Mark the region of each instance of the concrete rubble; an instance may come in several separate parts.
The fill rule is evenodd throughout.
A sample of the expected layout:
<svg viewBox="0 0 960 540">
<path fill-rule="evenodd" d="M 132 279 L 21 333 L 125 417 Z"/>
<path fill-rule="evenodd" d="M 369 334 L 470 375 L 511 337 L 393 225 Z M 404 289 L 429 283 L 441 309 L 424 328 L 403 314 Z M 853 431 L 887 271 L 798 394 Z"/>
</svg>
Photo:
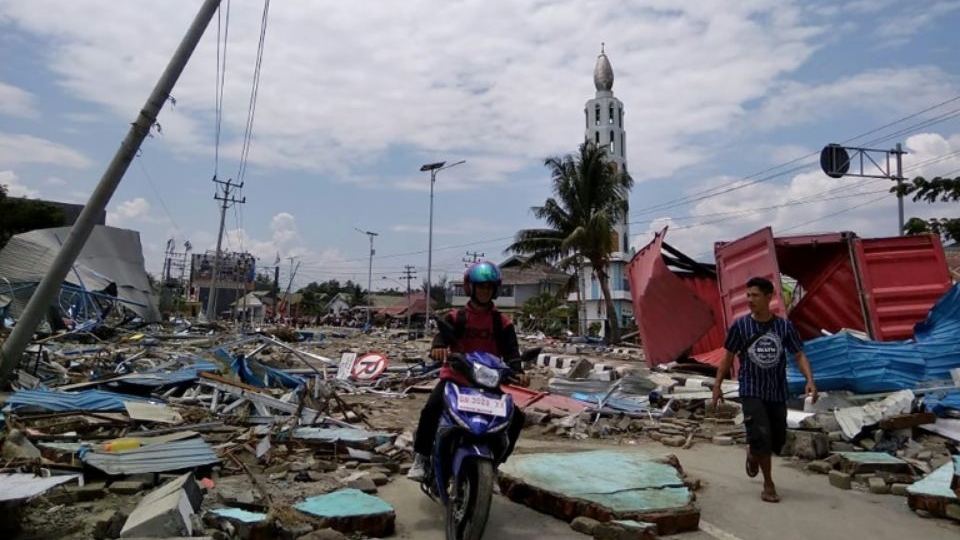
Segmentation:
<svg viewBox="0 0 960 540">
<path fill-rule="evenodd" d="M 439 367 L 425 358 L 430 341 L 395 330 L 322 329 L 298 332 L 283 328 L 254 331 L 228 326 L 177 323 L 129 329 L 118 327 L 96 339 L 74 332 L 38 340 L 25 355 L 3 407 L 3 473 L 26 479 L 32 486 L 3 520 L 2 530 L 62 539 L 101 538 L 336 538 L 360 532 L 367 536 L 387 536 L 395 530 L 396 512 L 376 495 L 380 489 L 408 471 L 412 457 L 412 433 L 426 395 L 434 385 Z M 652 467 L 671 478 L 644 490 L 636 481 L 625 500 L 564 503 L 573 499 L 517 471 L 528 455 L 513 457 L 503 468 L 499 486 L 504 496 L 570 522 L 573 528 L 595 538 L 649 538 L 697 528 L 699 512 L 695 502 L 699 481 L 686 476 L 677 460 L 657 458 L 673 449 L 746 444 L 735 381 L 723 382 L 724 403 L 711 407 L 713 377 L 701 369 L 682 364 L 646 369 L 640 348 L 554 341 L 535 336 L 521 338 L 521 346 L 542 346 L 544 351 L 528 370 L 534 380 L 530 388 L 505 387 L 528 417 L 524 438 L 558 441 L 600 440 L 626 450 L 627 459 L 638 471 Z M 828 475 L 831 486 L 905 498 L 913 509 L 956 520 L 956 504 L 941 487 L 957 445 L 948 421 L 959 409 L 947 396 L 919 391 L 912 398 L 903 393 L 866 396 L 831 391 L 812 412 L 793 402 L 785 456 L 811 473 Z M 537 460 L 555 459 L 568 465 L 575 455 L 535 454 Z M 922 407 L 923 396 L 935 397 L 939 413 Z M 932 496 L 923 488 L 931 477 L 938 482 Z"/>
</svg>

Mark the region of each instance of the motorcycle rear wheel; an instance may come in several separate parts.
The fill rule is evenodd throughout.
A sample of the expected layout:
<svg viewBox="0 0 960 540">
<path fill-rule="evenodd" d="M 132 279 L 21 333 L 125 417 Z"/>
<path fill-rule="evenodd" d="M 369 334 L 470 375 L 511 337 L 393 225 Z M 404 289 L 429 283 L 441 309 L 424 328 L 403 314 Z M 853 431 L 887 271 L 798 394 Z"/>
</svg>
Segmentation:
<svg viewBox="0 0 960 540">
<path fill-rule="evenodd" d="M 490 461 L 479 459 L 471 459 L 464 463 L 459 475 L 454 481 L 454 491 L 446 509 L 446 540 L 481 540 L 489 515 L 493 493 L 494 471 L 493 465 Z"/>
</svg>

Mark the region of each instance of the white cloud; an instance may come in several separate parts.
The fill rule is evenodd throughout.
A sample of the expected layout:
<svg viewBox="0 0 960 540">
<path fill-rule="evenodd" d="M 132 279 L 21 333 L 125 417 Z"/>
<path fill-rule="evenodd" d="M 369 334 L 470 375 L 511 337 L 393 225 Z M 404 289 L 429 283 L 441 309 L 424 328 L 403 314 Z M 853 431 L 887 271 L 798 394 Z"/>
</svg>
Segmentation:
<svg viewBox="0 0 960 540">
<path fill-rule="evenodd" d="M 88 168 L 92 163 L 90 159 L 73 149 L 49 140 L 23 134 L 0 133 L 0 167 L 9 167 L 26 164 L 47 164 L 73 168 Z"/>
<path fill-rule="evenodd" d="M 889 18 L 889 20 L 877 28 L 876 32 L 880 37 L 893 40 L 894 44 L 903 43 L 905 39 L 915 34 L 933 22 L 960 8 L 960 1 L 937 1 L 930 5 L 923 5 L 919 10 L 917 5 L 909 5 L 908 9 Z"/>
<path fill-rule="evenodd" d="M 51 177 L 46 180 L 46 184 L 53 186 L 61 186 L 68 185 L 66 181 L 58 177 Z"/>
<path fill-rule="evenodd" d="M 955 134 L 949 137 L 934 133 L 921 133 L 909 137 L 904 144 L 904 148 L 908 153 L 903 157 L 904 176 L 908 178 L 923 176 L 929 179 L 938 176 L 946 176 L 955 177 L 960 175 L 960 134 Z"/>
<path fill-rule="evenodd" d="M 583 133 L 583 116 L 570 106 L 593 96 L 590 78 L 600 40 L 605 42 L 618 79 L 614 89 L 626 105 L 628 155 L 657 155 L 639 171 L 638 181 L 664 175 L 707 158 L 710 152 L 693 144 L 691 137 L 725 131 L 744 116 L 744 104 L 763 96 L 771 85 L 800 66 L 813 52 L 824 29 L 813 27 L 793 4 L 770 0 L 720 5 L 712 2 L 690 5 L 658 0 L 640 8 L 628 3 L 585 3 L 575 0 L 550 3 L 519 3 L 506 0 L 470 1 L 441 6 L 424 0 L 370 6 L 362 3 L 301 2 L 272 4 L 250 160 L 259 166 L 323 171 L 333 176 L 352 176 L 394 145 L 419 150 L 427 156 L 460 156 L 477 165 L 478 181 L 503 182 L 508 174 L 540 162 L 545 155 L 571 151 Z M 48 68 L 59 77 L 59 84 L 78 98 L 96 103 L 123 119 L 131 118 L 153 85 L 181 34 L 192 16 L 192 3 L 90 1 L 83 5 L 37 0 L 0 6 L 15 23 L 41 36 L 55 36 L 57 45 L 48 57 Z M 160 118 L 165 133 L 161 143 L 191 154 L 211 152 L 212 96 L 216 33 L 209 30 L 174 92 L 178 105 L 166 106 Z M 261 8 L 248 2 L 233 4 L 224 105 L 223 160 L 236 159 L 245 121 Z M 112 25 L 100 24 L 101 13 L 110 11 Z M 53 8 L 61 15 L 53 22 L 48 15 Z"/>
<path fill-rule="evenodd" d="M 884 113 L 883 117 L 894 116 L 896 112 L 921 110 L 956 94 L 957 85 L 953 76 L 936 67 L 925 66 L 897 69 L 876 69 L 819 85 L 812 85 L 796 82 L 784 82 L 766 99 L 754 119 L 754 124 L 760 128 L 767 129 L 803 123 L 810 123 L 827 118 L 839 113 L 855 110 Z"/>
<path fill-rule="evenodd" d="M 36 108 L 35 98 L 32 94 L 14 86 L 0 82 L 0 115 L 7 115 L 17 117 L 33 118 L 40 115 Z"/>
<path fill-rule="evenodd" d="M 134 223 L 157 223 L 161 221 L 151 214 L 152 207 L 146 199 L 142 197 L 138 197 L 130 200 L 123 201 L 114 206 L 113 211 L 108 211 L 107 218 L 107 224 L 113 226 L 122 226 Z"/>
<path fill-rule="evenodd" d="M 8 196 L 15 197 L 40 198 L 41 194 L 38 190 L 31 188 L 20 183 L 16 174 L 12 171 L 0 171 L 0 185 L 3 185 L 6 189 Z"/>
</svg>

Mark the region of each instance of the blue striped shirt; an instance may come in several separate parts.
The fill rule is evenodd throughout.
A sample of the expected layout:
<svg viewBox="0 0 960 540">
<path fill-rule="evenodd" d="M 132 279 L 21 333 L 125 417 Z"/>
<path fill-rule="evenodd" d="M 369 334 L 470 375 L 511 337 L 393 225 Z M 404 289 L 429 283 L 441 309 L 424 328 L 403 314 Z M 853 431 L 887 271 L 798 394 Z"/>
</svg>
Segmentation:
<svg viewBox="0 0 960 540">
<path fill-rule="evenodd" d="M 740 367 L 738 376 L 740 397 L 751 397 L 774 402 L 785 402 L 788 396 L 786 377 L 786 351 L 794 354 L 802 350 L 802 341 L 794 325 L 786 319 L 775 316 L 770 320 L 762 323 L 755 320 L 750 314 L 737 319 L 728 331 L 724 347 L 728 351 L 738 355 L 740 360 Z"/>
</svg>

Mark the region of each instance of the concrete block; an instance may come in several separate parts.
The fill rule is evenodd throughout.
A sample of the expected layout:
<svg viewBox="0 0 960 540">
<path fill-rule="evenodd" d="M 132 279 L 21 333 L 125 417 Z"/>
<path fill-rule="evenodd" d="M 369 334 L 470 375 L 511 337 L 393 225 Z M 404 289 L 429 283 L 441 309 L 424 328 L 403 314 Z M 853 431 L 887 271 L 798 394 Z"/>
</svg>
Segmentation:
<svg viewBox="0 0 960 540">
<path fill-rule="evenodd" d="M 92 535 L 95 540 L 113 539 L 118 537 L 120 533 L 127 516 L 115 509 L 105 510 L 94 515 L 86 520 L 93 528 Z"/>
<path fill-rule="evenodd" d="M 807 469 L 810 471 L 822 474 L 828 474 L 834 470 L 833 465 L 826 461 L 813 461 L 807 464 Z"/>
<path fill-rule="evenodd" d="M 856 450 L 853 444 L 843 441 L 836 441 L 830 443 L 830 451 L 835 452 L 850 452 Z"/>
<path fill-rule="evenodd" d="M 852 486 L 852 477 L 848 474 L 834 470 L 829 472 L 829 480 L 831 485 L 840 489 L 849 490 Z"/>
<path fill-rule="evenodd" d="M 600 524 L 600 522 L 594 519 L 583 516 L 581 516 L 574 519 L 571 523 L 571 528 L 576 531 L 586 535 L 593 536 L 594 531 Z"/>
<path fill-rule="evenodd" d="M 312 532 L 304 536 L 299 537 L 298 540 L 348 540 L 348 537 L 341 533 L 331 528 L 323 528 Z"/>
<path fill-rule="evenodd" d="M 879 494 L 885 494 L 889 492 L 889 488 L 886 483 L 882 478 L 877 477 L 873 477 L 868 480 L 868 485 L 869 489 L 872 493 Z"/>
<path fill-rule="evenodd" d="M 901 496 L 907 496 L 907 490 L 910 486 L 909 484 L 895 483 L 890 486 L 890 493 L 894 495 Z"/>
<path fill-rule="evenodd" d="M 145 489 L 143 482 L 135 481 L 123 481 L 119 482 L 115 482 L 109 487 L 110 492 L 122 495 L 134 495 L 139 493 Z"/>
<path fill-rule="evenodd" d="M 120 534 L 121 538 L 191 536 L 193 532 L 191 517 L 193 510 L 187 493 L 182 489 L 178 489 L 161 497 L 145 497 L 128 518 Z"/>
<path fill-rule="evenodd" d="M 716 435 L 712 439 L 713 444 L 726 446 L 735 444 L 733 437 Z"/>
<path fill-rule="evenodd" d="M 822 432 L 796 431 L 794 438 L 794 450 L 793 455 L 799 458 L 809 460 L 816 460 L 827 456 L 830 448 L 830 443 L 827 434 Z"/>
<path fill-rule="evenodd" d="M 374 494 L 378 492 L 376 483 L 368 476 L 363 477 L 348 481 L 345 485 L 348 488 L 356 489 L 367 494 Z"/>
<path fill-rule="evenodd" d="M 199 511 L 204 497 L 204 492 L 191 473 L 186 473 L 168 481 L 147 495 L 143 501 L 147 501 L 161 499 L 178 490 L 183 490 L 186 494 L 194 512 Z"/>
</svg>

